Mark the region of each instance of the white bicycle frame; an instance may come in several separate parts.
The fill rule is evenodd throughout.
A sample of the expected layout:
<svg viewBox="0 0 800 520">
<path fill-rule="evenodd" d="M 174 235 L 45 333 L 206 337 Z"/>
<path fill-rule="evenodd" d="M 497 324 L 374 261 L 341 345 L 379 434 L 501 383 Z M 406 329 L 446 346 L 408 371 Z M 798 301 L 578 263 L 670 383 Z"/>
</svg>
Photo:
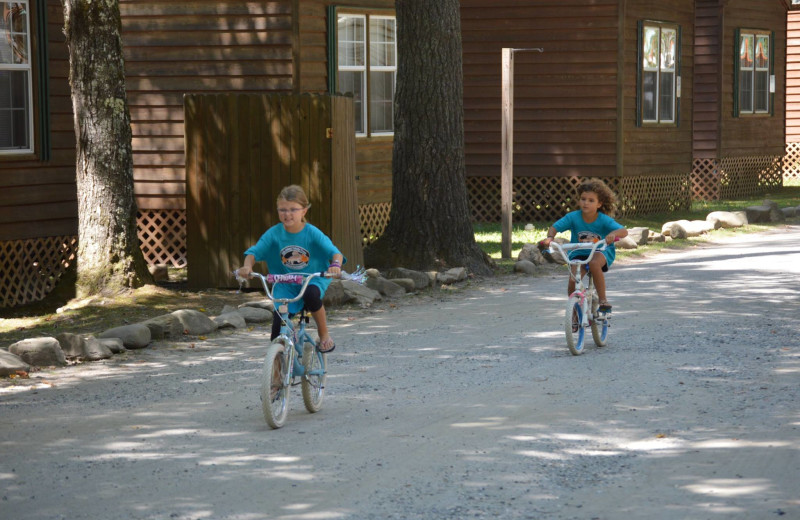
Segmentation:
<svg viewBox="0 0 800 520">
<path fill-rule="evenodd" d="M 605 240 L 592 243 L 585 242 L 561 244 L 552 240 L 550 247 L 551 254 L 557 252 L 562 256 L 569 268 L 570 275 L 575 283 L 575 288 L 570 297 L 576 295 L 580 298 L 582 310 L 583 309 L 581 326 L 585 327 L 589 325 L 589 320 L 592 313 L 589 307 L 589 303 L 593 297 L 592 293 L 587 300 L 588 289 L 593 288 L 593 281 L 590 281 L 586 286 L 583 281 L 582 267 L 588 264 L 592 259 L 595 253 L 604 251 L 608 246 Z M 568 252 L 577 250 L 581 250 L 586 251 L 588 255 L 586 258 L 570 259 Z M 587 268 L 587 275 L 590 275 Z"/>
</svg>

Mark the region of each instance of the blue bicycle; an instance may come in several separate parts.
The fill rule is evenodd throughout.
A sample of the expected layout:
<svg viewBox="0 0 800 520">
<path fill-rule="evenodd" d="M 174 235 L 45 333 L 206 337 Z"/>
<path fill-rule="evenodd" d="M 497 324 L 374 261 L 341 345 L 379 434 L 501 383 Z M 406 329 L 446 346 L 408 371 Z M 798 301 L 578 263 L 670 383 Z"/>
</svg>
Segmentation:
<svg viewBox="0 0 800 520">
<path fill-rule="evenodd" d="M 309 413 L 316 413 L 321 409 L 325 391 L 327 356 L 316 348 L 316 342 L 306 329 L 310 313 L 303 308 L 294 318 L 289 314 L 289 304 L 301 299 L 312 279 L 319 276 L 325 276 L 325 273 L 309 273 L 265 275 L 253 272 L 249 277 L 260 279 L 267 298 L 273 302 L 281 320 L 280 334 L 271 342 L 266 354 L 261 379 L 260 396 L 264 418 L 271 428 L 276 429 L 284 426 L 289 410 L 288 400 L 291 387 L 300 383 L 304 405 Z M 280 283 L 302 284 L 299 294 L 293 298 L 274 298 L 274 285 Z M 363 283 L 364 275 L 362 271 L 352 274 L 342 273 L 341 277 Z M 240 283 L 246 282 L 234 270 L 234 275 Z M 269 284 L 273 284 L 273 291 L 270 291 Z"/>
</svg>

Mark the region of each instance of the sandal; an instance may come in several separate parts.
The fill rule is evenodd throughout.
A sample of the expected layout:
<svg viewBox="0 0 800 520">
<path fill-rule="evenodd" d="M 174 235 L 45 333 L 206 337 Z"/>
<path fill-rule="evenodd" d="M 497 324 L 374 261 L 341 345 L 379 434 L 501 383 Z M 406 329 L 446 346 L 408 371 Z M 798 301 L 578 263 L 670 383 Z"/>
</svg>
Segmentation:
<svg viewBox="0 0 800 520">
<path fill-rule="evenodd" d="M 328 339 L 324 341 L 320 340 L 320 341 L 316 346 L 317 350 L 321 353 L 326 354 L 334 351 L 336 346 L 332 339 L 328 338 Z"/>
<path fill-rule="evenodd" d="M 598 308 L 598 312 L 603 313 L 610 313 L 612 309 L 612 307 L 607 300 L 602 302 L 601 301 Z"/>
</svg>

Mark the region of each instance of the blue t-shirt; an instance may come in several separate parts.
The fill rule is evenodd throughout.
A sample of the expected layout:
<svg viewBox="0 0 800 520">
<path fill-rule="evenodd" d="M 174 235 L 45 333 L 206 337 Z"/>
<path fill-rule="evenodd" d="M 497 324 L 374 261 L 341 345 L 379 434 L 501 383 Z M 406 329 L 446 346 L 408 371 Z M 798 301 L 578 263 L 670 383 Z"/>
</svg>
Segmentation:
<svg viewBox="0 0 800 520">
<path fill-rule="evenodd" d="M 261 237 L 256 244 L 245 251 L 244 255 L 253 255 L 257 261 L 266 261 L 269 273 L 274 274 L 314 273 L 326 271 L 333 256 L 341 253 L 327 236 L 316 227 L 307 222 L 299 233 L 289 233 L 280 222 L 268 229 Z M 274 285 L 273 292 L 275 297 L 290 298 L 299 294 L 301 286 L 296 284 L 281 284 Z M 322 297 L 332 280 L 328 278 L 316 277 L 309 284 L 319 286 Z M 300 300 L 290 304 L 290 312 L 295 313 L 301 309 L 303 302 Z"/>
<path fill-rule="evenodd" d="M 590 223 L 585 222 L 583 218 L 580 209 L 567 214 L 552 225 L 558 232 L 571 231 L 570 243 L 587 242 L 591 243 L 596 240 L 603 240 L 611 232 L 624 227 L 609 216 L 604 213 L 600 212 L 594 222 Z M 612 244 L 602 251 L 606 259 L 607 265 L 611 266 L 615 258 L 615 246 Z M 578 250 L 570 252 L 570 258 L 582 254 L 585 256 L 585 252 Z"/>
</svg>

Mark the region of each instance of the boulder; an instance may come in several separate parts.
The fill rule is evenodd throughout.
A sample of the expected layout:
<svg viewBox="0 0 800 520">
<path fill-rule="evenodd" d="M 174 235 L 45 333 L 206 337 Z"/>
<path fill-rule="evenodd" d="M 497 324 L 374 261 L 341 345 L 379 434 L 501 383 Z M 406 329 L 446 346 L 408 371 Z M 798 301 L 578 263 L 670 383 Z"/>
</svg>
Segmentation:
<svg viewBox="0 0 800 520">
<path fill-rule="evenodd" d="M 538 244 L 528 243 L 529 244 L 524 244 L 518 256 L 518 261 L 526 261 L 530 262 L 536 266 L 546 264 L 547 261 L 540 250 Z"/>
<path fill-rule="evenodd" d="M 422 272 L 404 268 L 393 268 L 387 271 L 386 276 L 387 279 L 404 278 L 412 279 L 415 284 L 415 290 L 424 289 L 432 285 L 432 280 L 429 274 Z"/>
<path fill-rule="evenodd" d="M 323 304 L 328 308 L 344 305 L 348 300 L 349 296 L 346 294 L 341 280 L 333 280 L 327 289 L 323 297 Z"/>
<path fill-rule="evenodd" d="M 107 348 L 114 354 L 119 354 L 124 352 L 127 350 L 124 346 L 122 340 L 118 338 L 94 338 L 99 342 Z"/>
<path fill-rule="evenodd" d="M 406 289 L 400 285 L 380 276 L 378 277 L 368 277 L 365 284 L 368 287 L 376 291 L 383 295 L 391 298 L 404 296 L 406 293 Z"/>
<path fill-rule="evenodd" d="M 229 328 L 227 327 L 238 329 L 246 328 L 247 325 L 245 319 L 238 311 L 234 310 L 235 311 L 228 312 L 212 318 L 218 328 Z"/>
<path fill-rule="evenodd" d="M 514 272 L 531 275 L 535 274 L 537 270 L 537 266 L 532 262 L 528 260 L 518 260 L 514 265 Z"/>
<path fill-rule="evenodd" d="M 9 346 L 8 352 L 17 356 L 24 362 L 32 366 L 42 367 L 51 366 L 63 366 L 67 365 L 66 357 L 57 339 L 50 337 L 33 338 L 24 339 Z"/>
<path fill-rule="evenodd" d="M 82 337 L 72 333 L 64 332 L 55 336 L 64 354 L 67 359 L 73 359 L 83 357 L 85 353 L 85 346 L 86 340 Z"/>
<path fill-rule="evenodd" d="M 248 302 L 238 305 L 239 309 L 246 308 L 252 308 L 268 310 L 271 314 L 274 308 L 273 302 L 269 300 L 264 299 L 260 300 Z"/>
<path fill-rule="evenodd" d="M 176 339 L 182 337 L 184 333 L 184 327 L 179 319 L 172 314 L 164 314 L 141 323 L 149 328 L 151 335 L 151 340 Z"/>
<path fill-rule="evenodd" d="M 782 222 L 785 218 L 783 213 L 775 202 L 767 200 L 765 200 L 763 204 L 758 206 L 752 206 L 745 208 L 749 224 L 750 223 L 759 223 Z"/>
<path fill-rule="evenodd" d="M 31 370 L 31 366 L 20 358 L 20 357 L 3 349 L 0 349 L 0 377 L 5 377 L 16 374 L 18 372 L 28 372 Z"/>
<path fill-rule="evenodd" d="M 116 327 L 105 331 L 96 336 L 99 338 L 120 338 L 125 348 L 130 349 L 138 349 L 145 348 L 151 341 L 152 336 L 149 327 L 141 323 Z"/>
<path fill-rule="evenodd" d="M 458 267 L 456 268 L 452 268 L 442 273 L 438 273 L 436 278 L 436 282 L 443 285 L 448 285 L 462 281 L 467 280 L 467 273 L 466 268 L 462 267 Z"/>
<path fill-rule="evenodd" d="M 266 309 L 257 307 L 245 306 L 240 306 L 236 311 L 243 317 L 246 323 L 267 323 L 272 321 L 272 309 Z"/>
<path fill-rule="evenodd" d="M 729 211 L 714 211 L 707 215 L 706 220 L 713 223 L 716 229 L 723 228 L 734 228 L 741 227 L 748 224 L 747 214 L 743 211 L 727 212 Z"/>
<path fill-rule="evenodd" d="M 113 356 L 114 352 L 101 340 L 93 336 L 89 336 L 85 338 L 84 347 L 84 353 L 80 358 L 86 361 L 97 361 L 110 358 Z"/>
<path fill-rule="evenodd" d="M 666 241 L 666 237 L 662 234 L 661 233 L 651 232 L 648 237 L 648 242 L 660 242 L 662 243 Z"/>
<path fill-rule="evenodd" d="M 395 278 L 390 281 L 402 287 L 407 293 L 411 293 L 415 291 L 415 284 L 413 280 L 408 278 Z"/>
<path fill-rule="evenodd" d="M 784 208 L 780 208 L 782 209 L 780 210 L 783 214 L 784 215 L 784 219 L 788 219 L 793 218 L 797 216 L 797 211 L 795 207 L 788 207 Z"/>
<path fill-rule="evenodd" d="M 346 302 L 354 302 L 358 304 L 362 307 L 369 307 L 374 301 L 382 299 L 381 294 L 377 291 L 351 280 L 341 280 L 341 286 L 347 298 Z"/>
<path fill-rule="evenodd" d="M 640 246 L 647 244 L 651 231 L 646 227 L 635 227 L 628 230 L 628 236 L 625 238 L 630 238 L 634 243 Z"/>
<path fill-rule="evenodd" d="M 153 277 L 154 281 L 159 282 L 168 281 L 169 277 L 168 266 L 164 264 L 157 264 L 159 265 L 149 266 L 149 271 Z"/>
<path fill-rule="evenodd" d="M 684 239 L 690 237 L 698 236 L 714 229 L 714 223 L 704 220 L 695 220 L 691 221 L 683 220 L 678 220 L 680 221 L 668 222 L 662 228 L 662 234 L 669 236 L 675 239 Z"/>
<path fill-rule="evenodd" d="M 185 334 L 196 336 L 211 333 L 217 329 L 217 324 L 211 319 L 200 311 L 189 309 L 181 309 L 170 313 L 177 318 L 182 325 Z"/>
</svg>

